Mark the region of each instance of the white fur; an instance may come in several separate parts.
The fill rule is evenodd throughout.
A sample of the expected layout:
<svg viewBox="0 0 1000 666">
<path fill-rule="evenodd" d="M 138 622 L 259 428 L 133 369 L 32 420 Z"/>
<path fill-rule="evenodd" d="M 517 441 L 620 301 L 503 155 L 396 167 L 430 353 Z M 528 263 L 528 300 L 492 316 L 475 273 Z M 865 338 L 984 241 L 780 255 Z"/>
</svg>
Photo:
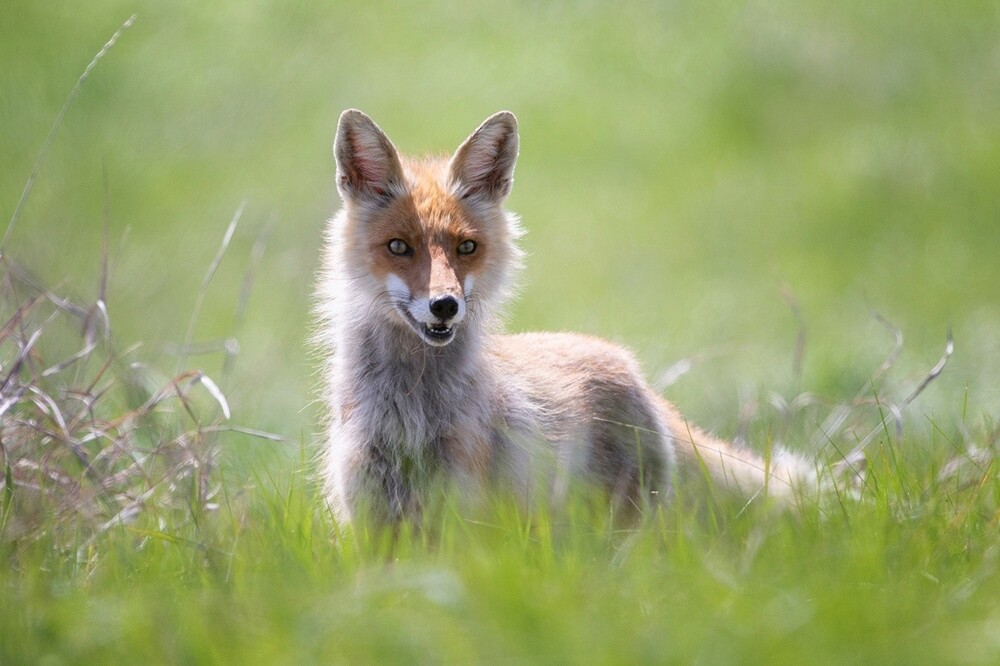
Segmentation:
<svg viewBox="0 0 1000 666">
<path fill-rule="evenodd" d="M 398 299 L 405 302 L 409 301 L 411 297 L 409 287 L 402 278 L 394 274 L 389 274 L 386 278 L 386 288 L 389 293 L 394 299 Z"/>
</svg>

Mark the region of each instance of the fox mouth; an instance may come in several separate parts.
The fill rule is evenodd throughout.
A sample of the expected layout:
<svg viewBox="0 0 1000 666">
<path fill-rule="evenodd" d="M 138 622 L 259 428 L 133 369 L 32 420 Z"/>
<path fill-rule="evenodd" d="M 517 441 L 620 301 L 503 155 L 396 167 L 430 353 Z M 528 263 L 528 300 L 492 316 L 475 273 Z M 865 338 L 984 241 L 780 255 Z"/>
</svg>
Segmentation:
<svg viewBox="0 0 1000 666">
<path fill-rule="evenodd" d="M 416 319 L 404 308 L 397 308 L 397 311 L 401 313 L 402 317 L 414 332 L 418 334 L 423 341 L 428 344 L 434 346 L 443 346 L 448 344 L 455 338 L 455 330 L 454 323 L 451 324 L 443 322 L 426 323 L 420 322 Z"/>
<path fill-rule="evenodd" d="M 436 345 L 443 345 L 448 343 L 454 338 L 454 331 L 453 327 L 443 323 L 436 323 L 432 324 L 421 324 L 421 332 L 425 340 L 431 344 Z"/>
</svg>

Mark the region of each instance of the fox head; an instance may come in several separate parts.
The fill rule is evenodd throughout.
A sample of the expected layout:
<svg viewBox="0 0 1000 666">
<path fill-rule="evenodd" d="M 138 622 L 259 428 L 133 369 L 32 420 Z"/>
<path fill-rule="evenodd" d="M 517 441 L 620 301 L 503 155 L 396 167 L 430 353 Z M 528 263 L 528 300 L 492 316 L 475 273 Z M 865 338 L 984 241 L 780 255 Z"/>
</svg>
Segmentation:
<svg viewBox="0 0 1000 666">
<path fill-rule="evenodd" d="M 450 344 L 473 322 L 488 318 L 493 307 L 504 300 L 521 254 L 513 242 L 519 234 L 517 219 L 501 208 L 510 191 L 518 147 L 517 122 L 513 114 L 504 110 L 488 118 L 461 144 L 450 159 L 409 159 L 401 156 L 384 132 L 365 113 L 352 109 L 341 114 L 334 144 L 338 189 L 345 206 L 331 222 L 330 235 L 339 255 L 327 259 L 349 278 L 336 286 L 338 299 L 352 303 L 347 313 L 341 306 L 338 317 L 387 317 L 394 326 L 407 330 L 428 345 L 440 347 Z"/>
</svg>

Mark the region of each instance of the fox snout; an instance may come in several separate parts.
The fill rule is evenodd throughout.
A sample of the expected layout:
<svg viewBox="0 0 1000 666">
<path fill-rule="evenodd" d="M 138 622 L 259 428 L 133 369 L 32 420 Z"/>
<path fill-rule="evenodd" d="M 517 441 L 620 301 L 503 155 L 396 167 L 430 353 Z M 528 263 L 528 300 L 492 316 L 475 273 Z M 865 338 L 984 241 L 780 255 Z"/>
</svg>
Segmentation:
<svg viewBox="0 0 1000 666">
<path fill-rule="evenodd" d="M 413 294 L 404 280 L 395 275 L 390 275 L 386 282 L 387 291 L 391 300 L 400 316 L 423 341 L 434 346 L 442 346 L 452 342 L 455 336 L 455 326 L 463 320 L 466 313 L 464 294 L 449 291 L 439 292 L 425 296 Z"/>
<path fill-rule="evenodd" d="M 438 346 L 450 343 L 455 336 L 454 326 L 463 318 L 464 310 L 461 306 L 459 299 L 449 293 L 429 298 L 426 304 L 433 321 L 424 324 L 422 330 L 419 331 L 426 342 Z"/>
</svg>

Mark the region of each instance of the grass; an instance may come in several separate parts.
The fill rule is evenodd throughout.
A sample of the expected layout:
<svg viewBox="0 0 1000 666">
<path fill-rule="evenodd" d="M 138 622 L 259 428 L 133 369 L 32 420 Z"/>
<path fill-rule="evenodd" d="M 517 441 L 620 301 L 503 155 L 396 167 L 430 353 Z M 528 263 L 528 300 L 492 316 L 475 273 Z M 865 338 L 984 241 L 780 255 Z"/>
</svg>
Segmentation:
<svg viewBox="0 0 1000 666">
<path fill-rule="evenodd" d="M 442 661 L 996 663 L 1000 657 L 997 414 L 1000 169 L 996 39 L 1000 17 L 991 3 L 672 3 L 403 3 L 383 14 L 360 2 L 313 9 L 268 2 L 170 3 L 106 0 L 80 13 L 73 8 L 13 0 L 0 27 L 0 203 L 16 219 L 2 245 L 0 576 L 0 663 Z M 337 113 L 350 105 L 365 109 L 408 151 L 452 149 L 483 117 L 502 107 L 516 111 L 522 126 L 522 150 L 512 202 L 530 231 L 524 293 L 512 312 L 511 329 L 576 329 L 625 342 L 689 417 L 725 435 L 790 443 L 832 462 L 864 441 L 870 465 L 862 502 L 845 499 L 795 516 L 682 488 L 678 501 L 633 531 L 614 530 L 592 507 L 523 517 L 502 506 L 475 522 L 448 510 L 389 550 L 375 534 L 336 534 L 310 480 L 315 435 L 314 368 L 302 344 L 322 222 L 336 204 L 329 146 Z M 955 351 L 941 374 L 909 401 L 943 353 L 950 327 Z M 98 61 L 93 57 L 132 13 L 136 21 Z"/>
<path fill-rule="evenodd" d="M 4 585 L 9 616 L 0 632 L 6 662 L 23 663 L 55 658 L 76 664 L 114 661 L 191 662 L 552 661 L 775 661 L 912 663 L 945 662 L 992 663 L 998 652 L 995 599 L 998 592 L 996 518 L 1000 489 L 994 469 L 970 469 L 960 478 L 917 472 L 903 462 L 905 442 L 892 442 L 875 455 L 867 503 L 846 504 L 823 520 L 810 510 L 799 518 L 718 503 L 706 512 L 701 501 L 687 496 L 634 532 L 616 532 L 592 514 L 554 521 L 544 514 L 527 518 L 499 510 L 486 522 L 468 522 L 449 512 L 422 534 L 403 537 L 390 557 L 381 543 L 364 534 L 330 538 L 333 529 L 302 475 L 283 480 L 258 479 L 250 489 L 231 479 L 219 509 L 190 521 L 156 525 L 147 520 L 104 532 L 82 552 L 64 551 L 51 537 L 6 547 L 10 565 Z"/>
</svg>

